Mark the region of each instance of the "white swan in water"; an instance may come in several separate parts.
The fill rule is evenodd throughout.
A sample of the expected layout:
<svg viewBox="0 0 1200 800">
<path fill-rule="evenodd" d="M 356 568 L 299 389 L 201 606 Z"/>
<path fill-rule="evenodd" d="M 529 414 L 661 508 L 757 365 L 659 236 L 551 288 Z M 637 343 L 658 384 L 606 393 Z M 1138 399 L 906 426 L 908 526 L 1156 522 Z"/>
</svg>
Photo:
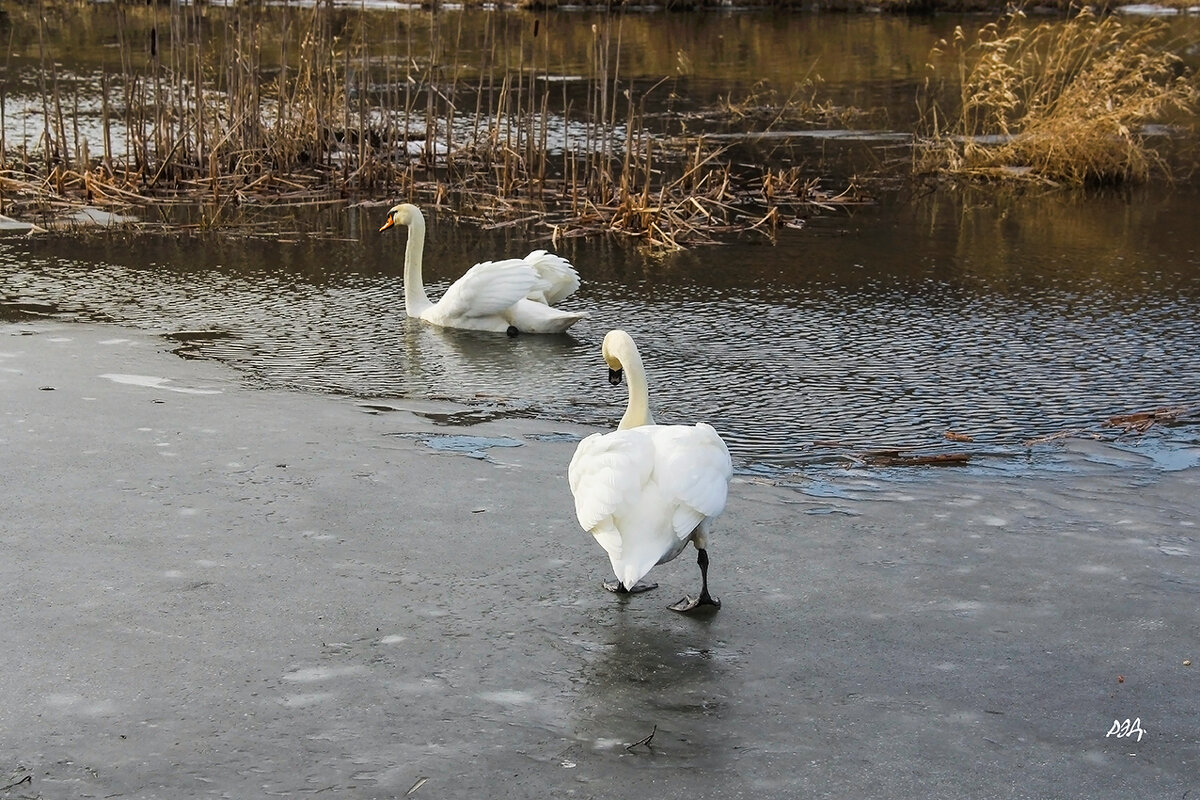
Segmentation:
<svg viewBox="0 0 1200 800">
<path fill-rule="evenodd" d="M 493 332 L 520 333 L 560 333 L 588 315 L 563 311 L 551 307 L 573 293 L 579 287 L 579 277 L 573 266 L 561 257 L 537 249 L 524 258 L 484 262 L 475 265 L 449 287 L 438 302 L 434 303 L 427 297 L 422 280 L 422 261 L 425 232 L 425 221 L 419 209 L 412 204 L 400 204 L 391 208 L 380 232 L 400 224 L 408 227 L 404 277 L 405 305 L 407 314 L 438 326 Z"/>
<path fill-rule="evenodd" d="M 685 597 L 669 608 L 686 612 L 705 605 L 720 608 L 720 601 L 708 593 L 707 523 L 724 510 L 732 469 L 729 451 L 711 425 L 655 425 L 649 410 L 647 382 L 642 361 L 632 338 L 622 330 L 612 330 L 604 338 L 602 354 L 610 369 L 609 382 L 618 385 L 624 372 L 629 386 L 629 404 L 615 432 L 589 435 L 578 446 L 567 471 L 579 523 L 607 550 L 617 581 L 603 584 L 612 592 L 635 592 L 655 588 L 655 584 L 638 583 L 654 566 L 676 558 L 690 540 L 697 549 L 702 585 L 698 598 Z"/>
</svg>

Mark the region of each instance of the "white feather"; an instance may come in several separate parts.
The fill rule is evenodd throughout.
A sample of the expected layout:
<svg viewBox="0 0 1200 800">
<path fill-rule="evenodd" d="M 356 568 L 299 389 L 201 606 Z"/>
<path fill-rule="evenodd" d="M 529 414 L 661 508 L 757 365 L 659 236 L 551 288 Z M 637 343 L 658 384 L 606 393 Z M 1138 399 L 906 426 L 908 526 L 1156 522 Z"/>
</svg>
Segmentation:
<svg viewBox="0 0 1200 800">
<path fill-rule="evenodd" d="M 527 255 L 524 260 L 534 268 L 538 277 L 537 283 L 527 296 L 531 300 L 537 301 L 547 305 L 554 306 L 575 292 L 580 287 L 580 280 L 577 271 L 567 260 L 543 250 L 536 250 Z"/>
</svg>

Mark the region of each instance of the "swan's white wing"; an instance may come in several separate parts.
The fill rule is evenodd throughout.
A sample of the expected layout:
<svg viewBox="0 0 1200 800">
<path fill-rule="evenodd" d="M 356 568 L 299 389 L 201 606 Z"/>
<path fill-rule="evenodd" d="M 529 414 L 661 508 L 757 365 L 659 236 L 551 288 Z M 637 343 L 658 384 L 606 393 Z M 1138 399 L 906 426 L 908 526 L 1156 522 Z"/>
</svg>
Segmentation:
<svg viewBox="0 0 1200 800">
<path fill-rule="evenodd" d="M 622 551 L 622 539 L 614 518 L 636 507 L 640 500 L 654 464 L 653 444 L 649 438 L 632 429 L 605 434 L 593 434 L 580 442 L 568 468 L 568 481 L 575 500 L 576 515 L 581 527 L 592 533 L 613 558 L 620 559 Z"/>
<path fill-rule="evenodd" d="M 567 260 L 543 250 L 536 250 L 527 255 L 524 260 L 532 266 L 537 274 L 537 281 L 528 295 L 529 299 L 545 303 L 552 306 L 574 293 L 580 287 L 580 280 L 577 271 Z"/>
<path fill-rule="evenodd" d="M 653 441 L 633 429 L 605 434 L 593 434 L 579 443 L 568 469 L 568 480 L 575 499 L 577 518 L 584 529 L 589 530 L 603 519 L 620 513 L 634 504 L 648 480 L 654 464 Z"/>
<path fill-rule="evenodd" d="M 638 430 L 648 431 L 654 442 L 655 463 L 652 477 L 661 487 L 663 495 L 675 504 L 672 514 L 672 526 L 677 537 L 685 540 L 704 519 L 718 516 L 725 507 L 732 470 L 731 458 L 724 442 L 712 427 L 704 422 L 693 426 L 644 426 Z"/>
<path fill-rule="evenodd" d="M 509 260 L 483 262 L 475 265 L 449 287 L 436 305 L 440 314 L 446 317 L 484 317 L 500 314 L 523 298 L 531 291 L 538 279 L 537 271 L 524 259 L 507 259 Z"/>
</svg>

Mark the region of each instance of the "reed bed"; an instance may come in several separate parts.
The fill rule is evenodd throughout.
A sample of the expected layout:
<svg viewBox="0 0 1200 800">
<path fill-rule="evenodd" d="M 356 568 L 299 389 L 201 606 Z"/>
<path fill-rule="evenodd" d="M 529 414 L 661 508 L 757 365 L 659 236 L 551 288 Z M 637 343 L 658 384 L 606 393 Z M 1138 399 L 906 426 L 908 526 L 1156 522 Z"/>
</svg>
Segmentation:
<svg viewBox="0 0 1200 800">
<path fill-rule="evenodd" d="M 1155 19 L 1128 23 L 1115 16 L 1098 16 L 1085 7 L 1068 19 L 1029 24 L 1018 11 L 984 27 L 970 40 L 959 27 L 950 43 L 943 42 L 930 61 L 936 84 L 958 86 L 957 106 L 948 112 L 930 101 L 923 139 L 916 151 L 918 171 L 983 179 L 1026 180 L 1074 185 L 1107 184 L 1144 181 L 1154 172 L 1169 174 L 1170 170 L 1147 136 L 1146 126 L 1154 122 L 1194 123 L 1198 94 L 1195 76 L 1184 74 L 1181 59 L 1173 52 L 1185 44 L 1168 40 L 1166 26 Z"/>
<path fill-rule="evenodd" d="M 99 82 L 99 128 L 81 131 L 78 108 L 97 87 L 67 85 L 43 42 L 53 14 L 38 14 L 41 129 L 33 141 L 0 142 L 0 208 L 45 214 L 70 203 L 120 208 L 202 204 L 204 225 L 215 227 L 232 222 L 246 205 L 408 200 L 450 211 L 489 226 L 536 223 L 563 237 L 609 232 L 633 236 L 655 247 L 677 248 L 753 231 L 771 236 L 781 225 L 795 225 L 817 207 L 863 201 L 857 191 L 825 191 L 817 178 L 794 168 L 745 164 L 726 146 L 699 137 L 667 137 L 651 125 L 646 101 L 666 80 L 638 85 L 621 74 L 622 15 L 610 14 L 593 27 L 587 70 L 574 76 L 556 71 L 537 15 L 492 14 L 483 45 L 466 58 L 459 52 L 464 32 L 436 11 L 411 10 L 384 17 L 367 11 L 340 9 L 323 0 L 312 6 L 269 9 L 256 3 L 237 4 L 218 17 L 202 4 L 151 6 L 114 2 L 117 62 L 104 65 Z M 385 47 L 367 29 L 385 19 L 394 27 Z"/>
</svg>

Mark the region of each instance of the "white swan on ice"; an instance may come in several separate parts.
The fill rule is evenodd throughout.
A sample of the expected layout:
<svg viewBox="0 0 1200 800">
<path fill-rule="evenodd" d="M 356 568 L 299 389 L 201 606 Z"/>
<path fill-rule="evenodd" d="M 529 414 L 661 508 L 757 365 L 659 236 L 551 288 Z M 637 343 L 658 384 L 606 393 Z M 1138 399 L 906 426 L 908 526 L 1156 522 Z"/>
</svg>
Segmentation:
<svg viewBox="0 0 1200 800">
<path fill-rule="evenodd" d="M 703 422 L 692 425 L 656 425 L 649 410 L 647 382 L 643 363 L 633 340 L 624 330 L 612 330 L 604 338 L 602 354 L 610 369 L 609 381 L 616 386 L 624 373 L 629 385 L 629 404 L 615 432 L 589 435 L 578 446 L 567 471 L 579 523 L 606 549 L 617 581 L 604 583 L 613 592 L 639 592 L 656 586 L 638 583 L 654 566 L 677 558 L 690 540 L 696 548 L 702 583 L 698 598 L 685 597 L 669 608 L 687 612 L 701 606 L 721 607 L 708 590 L 707 523 L 724 510 L 732 468 L 728 449 L 713 427 Z"/>
</svg>

